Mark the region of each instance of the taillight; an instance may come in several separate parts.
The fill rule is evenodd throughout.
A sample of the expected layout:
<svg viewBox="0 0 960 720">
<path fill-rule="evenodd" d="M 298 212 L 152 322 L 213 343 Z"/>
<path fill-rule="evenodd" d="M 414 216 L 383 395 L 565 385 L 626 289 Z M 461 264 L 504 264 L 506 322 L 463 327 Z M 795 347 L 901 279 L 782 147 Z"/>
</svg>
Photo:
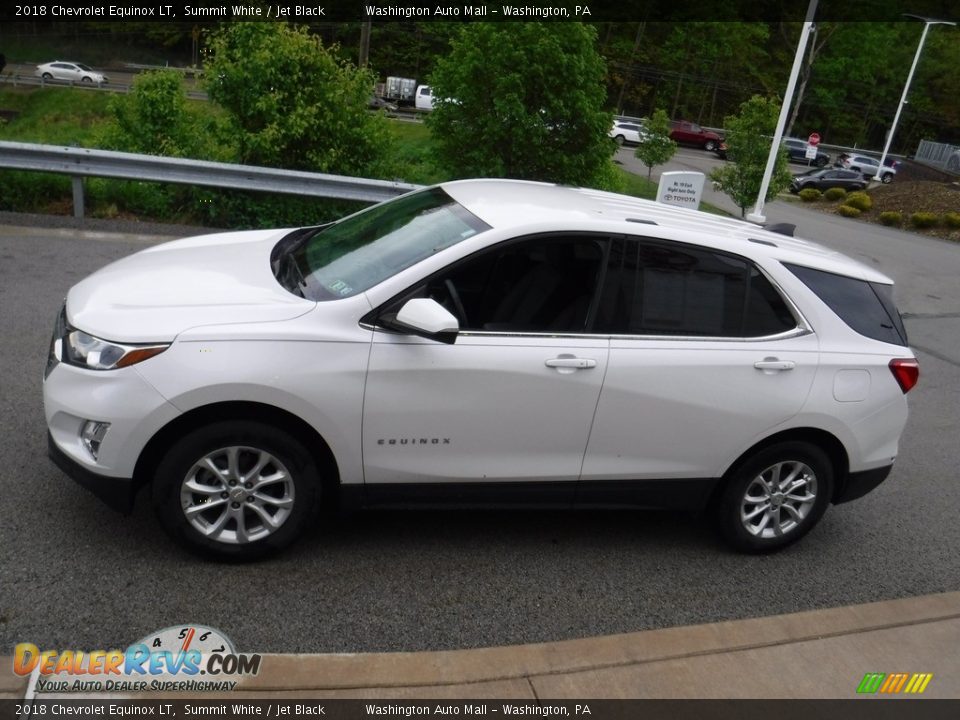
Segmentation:
<svg viewBox="0 0 960 720">
<path fill-rule="evenodd" d="M 917 384 L 919 377 L 919 365 L 917 360 L 913 358 L 901 358 L 890 360 L 889 367 L 904 394 L 908 392 Z"/>
</svg>

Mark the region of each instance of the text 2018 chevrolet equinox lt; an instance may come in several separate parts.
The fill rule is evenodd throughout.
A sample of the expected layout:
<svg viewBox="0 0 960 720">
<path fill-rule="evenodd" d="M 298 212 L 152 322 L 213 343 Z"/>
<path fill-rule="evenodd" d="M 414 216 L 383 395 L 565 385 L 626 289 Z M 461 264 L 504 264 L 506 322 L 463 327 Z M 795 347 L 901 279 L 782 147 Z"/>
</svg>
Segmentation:
<svg viewBox="0 0 960 720">
<path fill-rule="evenodd" d="M 318 228 L 214 234 L 157 245 L 107 266 L 71 288 L 56 323 L 43 387 L 51 456 L 60 468 L 112 506 L 129 512 L 138 489 L 147 490 L 166 530 L 187 547 L 215 555 L 249 559 L 282 548 L 318 522 L 333 505 L 489 504 L 682 508 L 708 511 L 731 546 L 748 552 L 785 547 L 811 530 L 830 504 L 856 499 L 881 484 L 892 468 L 908 413 L 905 395 L 917 382 L 919 370 L 894 301 L 892 281 L 875 270 L 819 245 L 737 221 L 597 191 L 517 181 L 472 180 L 421 189 Z"/>
</svg>

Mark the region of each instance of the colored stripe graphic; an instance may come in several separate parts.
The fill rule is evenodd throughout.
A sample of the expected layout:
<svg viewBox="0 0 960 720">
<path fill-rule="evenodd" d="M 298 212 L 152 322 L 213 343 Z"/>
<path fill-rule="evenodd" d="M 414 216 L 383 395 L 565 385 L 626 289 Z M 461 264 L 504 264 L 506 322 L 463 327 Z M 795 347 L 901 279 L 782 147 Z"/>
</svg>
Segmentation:
<svg viewBox="0 0 960 720">
<path fill-rule="evenodd" d="M 905 693 L 918 694 L 923 693 L 934 675 L 931 673 L 914 673 L 904 691 Z"/>
<path fill-rule="evenodd" d="M 920 694 L 924 692 L 933 678 L 933 673 L 866 673 L 857 688 L 856 692 L 862 694 L 872 694 L 876 693 L 887 694 Z"/>
<path fill-rule="evenodd" d="M 909 677 L 907 673 L 892 673 L 887 679 L 879 691 L 882 693 L 892 694 L 899 693 Z"/>
<path fill-rule="evenodd" d="M 876 693 L 886 676 L 884 673 L 866 673 L 857 689 L 857 693 L 871 694 Z"/>
</svg>

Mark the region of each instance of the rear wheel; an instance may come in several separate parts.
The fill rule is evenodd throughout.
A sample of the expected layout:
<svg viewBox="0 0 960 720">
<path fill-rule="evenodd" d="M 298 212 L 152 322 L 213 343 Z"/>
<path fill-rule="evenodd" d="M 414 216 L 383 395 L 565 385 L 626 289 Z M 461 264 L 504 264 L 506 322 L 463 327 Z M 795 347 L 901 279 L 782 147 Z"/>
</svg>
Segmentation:
<svg viewBox="0 0 960 720">
<path fill-rule="evenodd" d="M 312 457 L 300 443 L 278 428 L 253 421 L 227 421 L 200 428 L 186 435 L 172 447 L 158 465 L 153 484 L 153 505 L 166 531 L 176 540 L 191 550 L 225 559 L 248 560 L 262 557 L 282 549 L 299 537 L 316 513 L 320 498 L 320 477 Z"/>
<path fill-rule="evenodd" d="M 621 135 L 617 135 L 614 139 L 616 144 L 620 146 L 624 145 L 625 141 L 625 136 Z"/>
<path fill-rule="evenodd" d="M 717 520 L 720 533 L 728 543 L 738 550 L 755 553 L 774 551 L 796 542 L 814 527 L 826 510 L 833 488 L 833 469 L 828 457 L 820 448 L 805 442 L 784 442 L 763 449 L 731 473 L 719 502 Z"/>
</svg>

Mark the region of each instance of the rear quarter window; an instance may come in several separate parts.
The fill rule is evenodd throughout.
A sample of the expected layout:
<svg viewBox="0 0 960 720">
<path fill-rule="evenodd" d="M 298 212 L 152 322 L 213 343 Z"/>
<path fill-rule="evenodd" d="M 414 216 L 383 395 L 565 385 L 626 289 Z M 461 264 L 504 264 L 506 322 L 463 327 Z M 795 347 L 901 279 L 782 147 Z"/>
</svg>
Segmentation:
<svg viewBox="0 0 960 720">
<path fill-rule="evenodd" d="M 842 275 L 791 264 L 784 265 L 815 293 L 854 331 L 869 338 L 883 342 L 904 346 L 908 344 L 906 331 L 899 312 L 893 302 L 892 285 L 870 282 Z"/>
</svg>

